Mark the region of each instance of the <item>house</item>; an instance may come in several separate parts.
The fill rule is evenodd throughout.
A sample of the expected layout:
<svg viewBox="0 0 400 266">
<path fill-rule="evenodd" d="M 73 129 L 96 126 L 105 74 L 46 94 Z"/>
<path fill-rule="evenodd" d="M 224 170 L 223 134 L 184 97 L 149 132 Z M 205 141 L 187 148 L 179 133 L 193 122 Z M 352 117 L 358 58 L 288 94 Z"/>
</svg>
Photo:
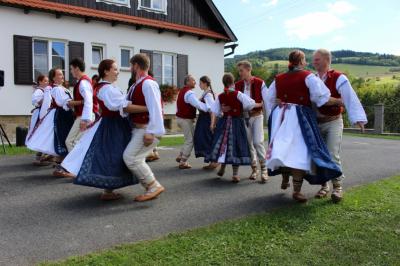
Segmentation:
<svg viewBox="0 0 400 266">
<path fill-rule="evenodd" d="M 82 57 L 86 62 L 87 74 L 92 75 L 96 73 L 97 66 L 102 59 L 109 58 L 115 59 L 121 68 L 117 86 L 126 91 L 130 77 L 129 60 L 134 53 L 143 52 L 150 56 L 155 79 L 161 84 L 172 84 L 181 87 L 185 74 L 190 73 L 199 78 L 203 75 L 209 75 L 213 82 L 214 88 L 221 88 L 221 80 L 224 70 L 224 48 L 234 48 L 236 44 L 226 45 L 236 42 L 237 38 L 211 0 L 39 0 L 0 0 L 0 30 L 1 34 L 0 49 L 1 56 L 0 69 L 5 71 L 5 86 L 0 88 L 0 122 L 6 129 L 10 138 L 14 139 L 16 125 L 27 125 L 32 107 L 30 101 L 32 90 L 32 83 L 40 73 L 47 73 L 51 67 L 62 67 L 67 81 L 73 82 L 69 70 L 69 60 L 75 57 Z M 175 113 L 175 104 L 165 104 L 165 112 L 167 121 L 166 126 L 171 127 L 171 119 Z"/>
</svg>

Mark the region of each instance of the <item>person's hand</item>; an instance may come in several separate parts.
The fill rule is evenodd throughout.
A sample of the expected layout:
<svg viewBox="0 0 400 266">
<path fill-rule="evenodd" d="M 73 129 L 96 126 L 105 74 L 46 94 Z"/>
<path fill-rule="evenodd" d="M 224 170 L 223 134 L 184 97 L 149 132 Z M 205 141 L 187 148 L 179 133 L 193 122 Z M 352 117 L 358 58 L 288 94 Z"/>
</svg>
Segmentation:
<svg viewBox="0 0 400 266">
<path fill-rule="evenodd" d="M 341 98 L 337 98 L 336 101 L 336 105 L 340 106 L 344 106 L 344 103 L 342 99 Z"/>
<path fill-rule="evenodd" d="M 149 134 L 145 133 L 143 138 L 144 146 L 148 147 L 149 146 L 152 144 L 153 144 L 155 138 L 153 134 Z"/>
<path fill-rule="evenodd" d="M 214 133 L 215 127 L 215 125 L 210 125 L 210 130 L 213 134 Z"/>
<path fill-rule="evenodd" d="M 231 111 L 231 107 L 227 105 L 223 104 L 222 104 L 221 108 L 222 112 L 226 113 L 227 112 Z"/>
<path fill-rule="evenodd" d="M 73 105 L 72 104 L 71 105 L 72 101 L 68 101 L 67 103 L 67 107 L 71 109 L 72 109 Z"/>
<path fill-rule="evenodd" d="M 276 98 L 275 102 L 277 105 L 281 105 L 282 103 L 281 99 L 277 98 Z"/>
<path fill-rule="evenodd" d="M 366 132 L 365 131 L 364 123 L 362 122 L 357 122 L 356 125 L 360 128 L 361 132 L 362 133 Z"/>
<path fill-rule="evenodd" d="M 87 128 L 89 124 L 89 122 L 87 121 L 82 120 L 80 123 L 80 131 L 85 131 Z"/>
</svg>

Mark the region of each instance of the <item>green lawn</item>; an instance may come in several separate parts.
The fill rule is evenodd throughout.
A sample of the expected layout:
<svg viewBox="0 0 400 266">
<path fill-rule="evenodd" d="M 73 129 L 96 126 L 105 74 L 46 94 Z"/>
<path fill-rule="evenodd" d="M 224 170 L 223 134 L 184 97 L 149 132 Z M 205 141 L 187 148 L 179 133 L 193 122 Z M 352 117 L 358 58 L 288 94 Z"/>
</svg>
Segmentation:
<svg viewBox="0 0 400 266">
<path fill-rule="evenodd" d="M 371 138 L 383 139 L 396 140 L 400 140 L 400 136 L 394 135 L 376 135 L 372 134 L 352 133 L 344 133 L 345 135 L 350 136 L 360 137 Z"/>
<path fill-rule="evenodd" d="M 346 64 L 332 64 L 332 68 L 345 72 L 346 71 L 355 76 L 367 78 L 368 77 L 375 77 L 388 76 L 392 77 L 394 75 L 400 75 L 400 73 L 396 72 L 390 72 L 389 69 L 393 67 L 379 66 L 362 65 Z"/>
<path fill-rule="evenodd" d="M 211 226 L 182 233 L 174 233 L 160 239 L 119 246 L 115 248 L 81 257 L 73 257 L 58 263 L 49 263 L 43 265 L 399 265 L 400 257 L 400 175 L 371 184 L 355 188 L 347 192 L 345 200 L 340 204 L 333 204 L 328 200 L 314 200 L 305 205 L 296 204 L 267 213 L 219 223 Z"/>
</svg>

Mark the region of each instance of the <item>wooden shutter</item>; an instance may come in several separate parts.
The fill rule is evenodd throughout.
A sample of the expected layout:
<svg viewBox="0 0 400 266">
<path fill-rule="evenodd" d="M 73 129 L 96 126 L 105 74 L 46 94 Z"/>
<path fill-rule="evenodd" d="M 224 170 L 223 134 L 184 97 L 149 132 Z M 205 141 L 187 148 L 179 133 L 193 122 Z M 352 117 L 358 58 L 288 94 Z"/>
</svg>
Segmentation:
<svg viewBox="0 0 400 266">
<path fill-rule="evenodd" d="M 17 85 L 33 85 L 33 70 L 32 37 L 14 35 L 13 41 L 14 43 L 14 83 Z"/>
<path fill-rule="evenodd" d="M 69 61 L 67 62 L 71 62 L 72 59 L 76 58 L 80 58 L 84 60 L 84 43 L 80 42 L 74 42 L 70 41 L 68 45 L 69 53 Z M 69 73 L 69 84 L 70 86 L 74 86 L 76 84 L 76 80 L 73 78 L 71 73 Z M 69 65 L 65 67 L 68 67 L 69 69 Z"/>
<path fill-rule="evenodd" d="M 188 69 L 188 55 L 177 54 L 177 86 L 180 88 L 184 86 L 184 81 L 186 74 L 187 76 L 189 72 Z"/>
<path fill-rule="evenodd" d="M 141 53 L 147 54 L 149 56 L 150 60 L 150 69 L 152 73 L 154 73 L 153 62 L 153 51 L 141 49 L 140 52 Z"/>
</svg>

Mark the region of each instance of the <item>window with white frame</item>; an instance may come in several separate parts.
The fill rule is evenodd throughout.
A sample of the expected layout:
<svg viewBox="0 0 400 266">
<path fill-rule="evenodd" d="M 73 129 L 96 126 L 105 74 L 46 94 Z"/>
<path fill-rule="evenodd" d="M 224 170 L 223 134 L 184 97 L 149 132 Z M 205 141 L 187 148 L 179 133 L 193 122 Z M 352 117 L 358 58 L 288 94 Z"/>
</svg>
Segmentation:
<svg viewBox="0 0 400 266">
<path fill-rule="evenodd" d="M 143 10 L 155 12 L 165 14 L 167 14 L 167 0 L 137 0 L 139 1 L 138 10 Z"/>
<path fill-rule="evenodd" d="M 103 3 L 115 5 L 120 6 L 125 6 L 129 8 L 130 6 L 130 0 L 96 0 L 96 2 L 103 2 Z"/>
<path fill-rule="evenodd" d="M 34 39 L 33 42 L 33 76 L 35 81 L 39 75 L 47 75 L 49 69 L 54 68 L 60 68 L 66 77 L 66 42 L 54 40 Z"/>
<path fill-rule="evenodd" d="M 120 67 L 123 69 L 129 69 L 130 67 L 130 59 L 133 55 L 134 52 L 132 47 L 121 47 L 120 54 Z"/>
<path fill-rule="evenodd" d="M 96 44 L 92 44 L 92 66 L 98 66 L 102 60 L 103 60 L 105 56 L 104 51 L 105 53 L 105 47 L 104 45 Z"/>
<path fill-rule="evenodd" d="M 154 52 L 153 55 L 153 69 L 154 79 L 160 84 L 176 85 L 175 78 L 175 70 L 174 72 L 175 64 L 175 57 L 173 54 Z"/>
</svg>

